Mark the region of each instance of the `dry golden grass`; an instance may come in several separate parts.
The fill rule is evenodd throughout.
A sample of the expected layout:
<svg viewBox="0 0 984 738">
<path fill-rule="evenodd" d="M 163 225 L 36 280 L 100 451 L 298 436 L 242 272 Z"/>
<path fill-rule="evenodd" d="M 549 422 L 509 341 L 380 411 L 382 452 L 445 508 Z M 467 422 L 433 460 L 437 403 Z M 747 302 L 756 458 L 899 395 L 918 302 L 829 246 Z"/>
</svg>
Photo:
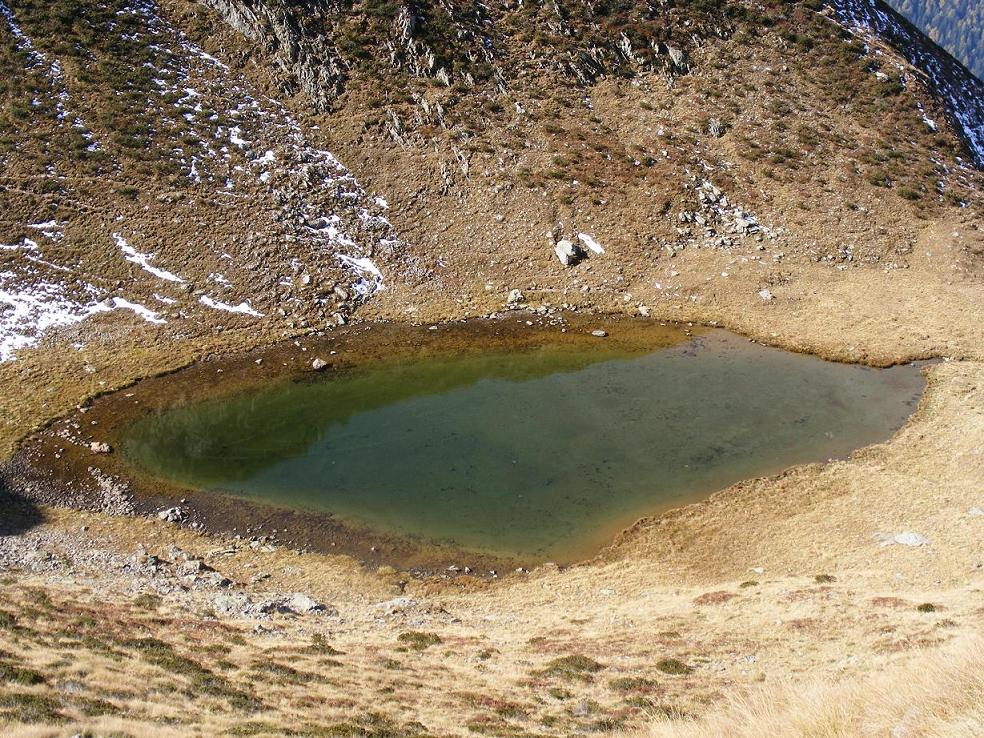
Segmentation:
<svg viewBox="0 0 984 738">
<path fill-rule="evenodd" d="M 803 684 L 779 683 L 731 697 L 721 708 L 698 720 L 683 722 L 665 717 L 656 718 L 649 729 L 635 735 L 657 738 L 696 738 L 728 736 L 755 738 L 852 738 L 860 736 L 891 736 L 895 738 L 914 738 L 934 736 L 967 737 L 984 735 L 984 640 L 976 637 L 961 639 L 938 651 L 920 652 L 876 676 L 839 683 L 816 681 Z"/>
</svg>

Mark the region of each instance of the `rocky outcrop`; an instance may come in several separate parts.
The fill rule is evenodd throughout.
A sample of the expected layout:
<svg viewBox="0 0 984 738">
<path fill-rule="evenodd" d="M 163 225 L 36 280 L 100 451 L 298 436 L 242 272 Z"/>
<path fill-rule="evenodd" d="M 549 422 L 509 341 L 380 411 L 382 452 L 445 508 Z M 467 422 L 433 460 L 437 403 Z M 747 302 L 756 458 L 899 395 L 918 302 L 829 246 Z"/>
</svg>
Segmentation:
<svg viewBox="0 0 984 738">
<path fill-rule="evenodd" d="M 343 90 L 346 73 L 341 54 L 327 36 L 304 34 L 284 0 L 199 0 L 202 5 L 216 12 L 234 29 L 270 52 L 287 78 L 294 79 L 306 95 L 322 109 L 329 109 L 332 100 Z M 314 3 L 326 11 L 329 7 L 328 3 Z"/>
<path fill-rule="evenodd" d="M 457 84 L 466 89 L 482 86 L 502 93 L 529 68 L 558 74 L 578 84 L 589 85 L 606 76 L 627 76 L 642 71 L 658 71 L 670 76 L 687 73 L 691 47 L 698 46 L 703 38 L 728 36 L 733 28 L 726 13 L 708 8 L 697 14 L 662 1 L 644 9 L 621 7 L 602 15 L 590 3 L 556 2 L 529 8 L 509 2 L 494 8 L 481 3 L 465 4 L 406 2 L 377 7 L 357 16 L 332 3 L 315 0 L 294 4 L 284 0 L 198 0 L 202 5 L 218 13 L 231 27 L 271 53 L 280 69 L 300 87 L 321 110 L 329 110 L 356 69 L 368 70 L 378 85 L 393 73 L 431 79 L 447 88 Z M 512 29 L 527 26 L 542 41 L 531 45 Z"/>
</svg>

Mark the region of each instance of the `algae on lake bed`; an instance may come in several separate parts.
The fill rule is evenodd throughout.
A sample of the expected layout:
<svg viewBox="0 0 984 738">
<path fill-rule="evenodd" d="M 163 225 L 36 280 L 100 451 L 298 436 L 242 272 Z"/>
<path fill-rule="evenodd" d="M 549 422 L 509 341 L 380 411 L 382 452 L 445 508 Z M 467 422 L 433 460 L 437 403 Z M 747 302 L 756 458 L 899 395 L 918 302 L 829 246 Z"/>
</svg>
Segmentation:
<svg viewBox="0 0 984 738">
<path fill-rule="evenodd" d="M 566 561 L 595 549 L 636 518 L 690 501 L 739 480 L 778 471 L 793 464 L 827 459 L 888 437 L 909 416 L 924 386 L 917 366 L 881 370 L 836 363 L 758 346 L 719 330 L 684 344 L 647 352 L 614 350 L 603 343 L 576 351 L 547 343 L 535 349 L 398 361 L 301 382 L 280 382 L 242 394 L 152 412 L 123 432 L 122 450 L 129 463 L 152 475 L 193 488 L 219 491 L 286 507 L 327 512 L 353 524 L 499 554 Z"/>
</svg>

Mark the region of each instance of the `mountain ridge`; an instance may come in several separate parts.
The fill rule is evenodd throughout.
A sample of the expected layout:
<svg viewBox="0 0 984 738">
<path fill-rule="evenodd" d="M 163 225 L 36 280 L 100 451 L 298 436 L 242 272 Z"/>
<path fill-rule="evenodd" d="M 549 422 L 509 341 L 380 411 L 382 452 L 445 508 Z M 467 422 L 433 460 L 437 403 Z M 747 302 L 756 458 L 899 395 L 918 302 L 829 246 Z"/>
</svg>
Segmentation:
<svg viewBox="0 0 984 738">
<path fill-rule="evenodd" d="M 890 4 L 935 41 L 946 48 L 959 59 L 979 78 L 984 77 L 984 14 L 980 5 L 970 0 L 948 0 L 944 3 L 939 0 L 889 0 Z"/>
</svg>

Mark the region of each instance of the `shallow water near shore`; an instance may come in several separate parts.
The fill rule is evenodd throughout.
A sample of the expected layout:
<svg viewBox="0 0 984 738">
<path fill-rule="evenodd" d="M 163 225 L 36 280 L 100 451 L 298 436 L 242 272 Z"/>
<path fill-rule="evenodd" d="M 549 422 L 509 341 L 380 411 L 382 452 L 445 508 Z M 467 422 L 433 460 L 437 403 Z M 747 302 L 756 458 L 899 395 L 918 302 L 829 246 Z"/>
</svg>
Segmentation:
<svg viewBox="0 0 984 738">
<path fill-rule="evenodd" d="M 345 523 L 482 552 L 540 560 L 570 561 L 600 547 L 635 519 L 698 499 L 741 479 L 774 473 L 795 464 L 844 456 L 859 447 L 887 439 L 911 414 L 925 385 L 915 365 L 880 369 L 827 362 L 814 357 L 762 347 L 720 330 L 696 338 L 655 350 L 621 350 L 603 340 L 576 348 L 550 344 L 513 350 L 395 360 L 302 381 L 273 382 L 232 396 L 194 402 L 153 412 L 123 430 L 120 448 L 127 462 L 144 473 L 183 486 L 254 499 L 282 507 L 330 513 Z"/>
</svg>

